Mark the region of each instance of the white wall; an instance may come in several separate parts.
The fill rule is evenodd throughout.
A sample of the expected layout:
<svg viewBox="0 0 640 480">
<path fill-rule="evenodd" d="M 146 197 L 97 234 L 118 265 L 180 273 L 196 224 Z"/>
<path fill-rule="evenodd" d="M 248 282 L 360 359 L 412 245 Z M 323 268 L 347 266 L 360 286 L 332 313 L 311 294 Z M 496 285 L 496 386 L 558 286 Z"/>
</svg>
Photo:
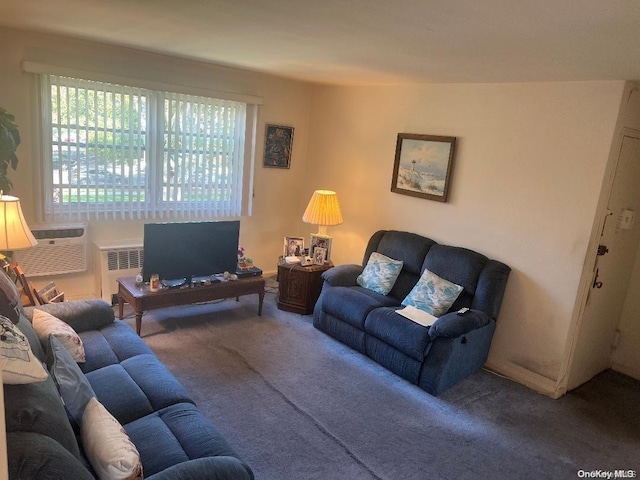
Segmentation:
<svg viewBox="0 0 640 480">
<path fill-rule="evenodd" d="M 311 120 L 309 151 L 309 191 L 319 187 L 335 189 L 339 194 L 346 223 L 329 231 L 334 237 L 334 262 L 360 262 L 368 237 L 378 229 L 400 229 L 421 233 L 437 241 L 467 247 L 507 263 L 513 268 L 488 363 L 492 368 L 551 394 L 559 377 L 578 287 L 618 112 L 624 82 L 464 85 L 432 85 L 401 87 L 328 87 L 316 89 Z M 390 193 L 396 138 L 398 132 L 455 136 L 458 141 L 449 203 L 442 203 Z"/>
<path fill-rule="evenodd" d="M 14 194 L 21 197 L 28 221 L 35 221 L 34 168 L 32 111 L 29 76 L 21 72 L 20 64 L 24 59 L 108 71 L 119 74 L 260 96 L 265 100 L 260 112 L 257 142 L 254 215 L 242 218 L 241 243 L 265 271 L 274 271 L 284 235 L 307 235 L 317 228 L 302 223 L 300 218 L 312 191 L 320 187 L 338 191 L 346 223 L 328 230 L 334 236 L 333 257 L 335 263 L 360 262 L 368 238 L 376 229 L 403 229 L 427 235 L 441 242 L 469 247 L 511 265 L 512 271 L 490 357 L 490 366 L 540 390 L 552 393 L 558 380 L 579 283 L 624 84 L 620 82 L 454 85 L 423 85 L 399 87 L 321 87 L 233 69 L 57 37 L 0 29 L 0 104 L 16 115 L 23 139 L 18 172 L 13 172 Z M 396 135 L 400 132 L 457 136 L 458 142 L 450 198 L 447 204 L 390 193 Z M 296 126 L 291 170 L 266 169 L 261 166 L 265 122 Z M 141 237 L 143 222 L 92 222 L 90 229 L 94 241 Z M 83 275 L 56 277 L 56 281 L 72 298 L 96 296 L 93 270 Z"/>
<path fill-rule="evenodd" d="M 640 380 L 640 297 L 638 293 L 640 289 L 640 248 L 636 255 L 631 281 L 628 286 L 626 299 L 618 328 L 619 332 L 619 343 L 612 357 L 612 367 L 617 370 Z M 640 83 L 636 82 L 630 86 L 630 92 L 627 102 L 625 115 L 621 123 L 628 128 L 640 133 Z M 636 222 L 640 220 L 636 211 Z"/>
<path fill-rule="evenodd" d="M 35 162 L 39 161 L 32 146 L 34 131 L 30 75 L 21 72 L 21 61 L 27 60 L 174 84 L 259 96 L 265 100 L 260 108 L 256 143 L 255 190 L 252 215 L 241 218 L 241 243 L 259 266 L 266 271 L 275 271 L 278 257 L 282 252 L 282 240 L 284 236 L 302 234 L 306 226 L 300 221 L 304 208 L 301 192 L 307 166 L 306 154 L 312 85 L 255 73 L 122 48 L 110 47 L 89 42 L 0 28 L 0 105 L 15 115 L 23 139 L 17 154 L 20 160 L 17 172 L 11 172 L 10 176 L 14 184 L 13 194 L 20 198 L 28 223 L 37 222 L 36 197 L 33 192 L 40 187 L 35 181 Z M 295 127 L 291 169 L 271 169 L 262 167 L 262 160 L 265 123 L 287 124 Z M 128 239 L 142 239 L 143 221 L 113 221 L 109 222 L 91 222 L 89 229 L 92 241 L 104 241 Z M 57 276 L 54 281 L 65 291 L 67 298 L 85 298 L 97 295 L 92 258 L 90 270 L 83 275 Z M 48 279 L 34 279 L 36 284 L 44 282 Z"/>
<path fill-rule="evenodd" d="M 613 354 L 612 361 L 612 367 L 616 370 L 631 376 L 637 379 L 640 379 L 640 341 L 640 295 L 636 292 L 640 292 L 640 250 L 638 250 L 622 314 L 619 325 L 619 343 Z"/>
</svg>

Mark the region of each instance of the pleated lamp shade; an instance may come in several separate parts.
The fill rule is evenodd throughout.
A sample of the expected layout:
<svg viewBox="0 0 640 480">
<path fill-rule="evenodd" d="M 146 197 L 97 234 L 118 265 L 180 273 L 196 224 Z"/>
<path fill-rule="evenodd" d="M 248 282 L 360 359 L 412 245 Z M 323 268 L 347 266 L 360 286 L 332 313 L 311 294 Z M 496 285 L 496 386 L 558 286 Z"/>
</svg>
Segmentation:
<svg viewBox="0 0 640 480">
<path fill-rule="evenodd" d="M 0 196 L 0 251 L 14 251 L 29 248 L 36 245 L 37 241 L 30 230 L 24 218 L 19 198 L 7 195 Z"/>
<path fill-rule="evenodd" d="M 336 192 L 327 190 L 316 190 L 313 194 L 305 211 L 302 218 L 304 222 L 319 225 L 318 235 L 326 235 L 326 226 L 333 226 L 343 224 L 343 218 Z"/>
</svg>

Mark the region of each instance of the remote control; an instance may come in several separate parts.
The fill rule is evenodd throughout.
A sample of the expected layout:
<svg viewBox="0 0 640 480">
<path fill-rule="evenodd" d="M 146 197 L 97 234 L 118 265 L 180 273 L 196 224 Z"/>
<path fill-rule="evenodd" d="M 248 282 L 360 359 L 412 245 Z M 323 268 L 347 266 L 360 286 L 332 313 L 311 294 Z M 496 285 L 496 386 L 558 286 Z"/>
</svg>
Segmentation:
<svg viewBox="0 0 640 480">
<path fill-rule="evenodd" d="M 457 314 L 462 316 L 463 315 L 469 311 L 470 309 L 466 307 L 464 307 L 457 311 Z"/>
</svg>

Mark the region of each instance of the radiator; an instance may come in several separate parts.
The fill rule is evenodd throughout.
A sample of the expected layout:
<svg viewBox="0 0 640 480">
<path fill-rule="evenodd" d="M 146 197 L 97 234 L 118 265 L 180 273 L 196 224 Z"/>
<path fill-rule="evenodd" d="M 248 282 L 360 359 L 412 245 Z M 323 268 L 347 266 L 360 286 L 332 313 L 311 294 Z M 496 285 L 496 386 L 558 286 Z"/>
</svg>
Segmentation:
<svg viewBox="0 0 640 480">
<path fill-rule="evenodd" d="M 102 244 L 94 243 L 96 250 L 96 256 L 95 254 L 98 285 L 98 290 L 102 299 L 114 305 L 117 292 L 117 283 L 116 279 L 119 277 L 134 276 L 141 272 L 143 264 L 143 251 L 142 242 L 135 241 L 130 243 L 108 244 Z"/>
<path fill-rule="evenodd" d="M 32 226 L 31 230 L 38 243 L 35 247 L 24 250 L 16 251 L 14 256 L 28 277 L 49 276 L 87 271 L 87 243 L 88 233 L 86 224 L 66 224 L 64 225 L 52 225 Z"/>
</svg>

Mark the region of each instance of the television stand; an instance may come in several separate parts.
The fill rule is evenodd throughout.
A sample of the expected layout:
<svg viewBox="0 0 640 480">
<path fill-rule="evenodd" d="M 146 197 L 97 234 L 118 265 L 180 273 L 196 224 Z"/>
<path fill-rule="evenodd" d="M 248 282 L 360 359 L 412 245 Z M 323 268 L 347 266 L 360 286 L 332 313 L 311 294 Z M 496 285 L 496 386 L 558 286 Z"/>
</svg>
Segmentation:
<svg viewBox="0 0 640 480">
<path fill-rule="evenodd" d="M 212 283 L 208 285 L 191 286 L 190 288 L 183 288 L 161 289 L 155 292 L 151 292 L 147 283 L 137 287 L 134 277 L 122 277 L 117 279 L 118 291 L 119 318 L 123 319 L 124 303 L 128 303 L 134 308 L 136 323 L 136 332 L 139 336 L 141 332 L 142 317 L 145 310 L 149 310 L 181 305 L 185 305 L 235 297 L 238 301 L 240 296 L 251 294 L 259 294 L 258 316 L 262 314 L 262 310 L 265 292 L 265 280 L 262 275 L 247 277 L 229 281 Z"/>
</svg>

